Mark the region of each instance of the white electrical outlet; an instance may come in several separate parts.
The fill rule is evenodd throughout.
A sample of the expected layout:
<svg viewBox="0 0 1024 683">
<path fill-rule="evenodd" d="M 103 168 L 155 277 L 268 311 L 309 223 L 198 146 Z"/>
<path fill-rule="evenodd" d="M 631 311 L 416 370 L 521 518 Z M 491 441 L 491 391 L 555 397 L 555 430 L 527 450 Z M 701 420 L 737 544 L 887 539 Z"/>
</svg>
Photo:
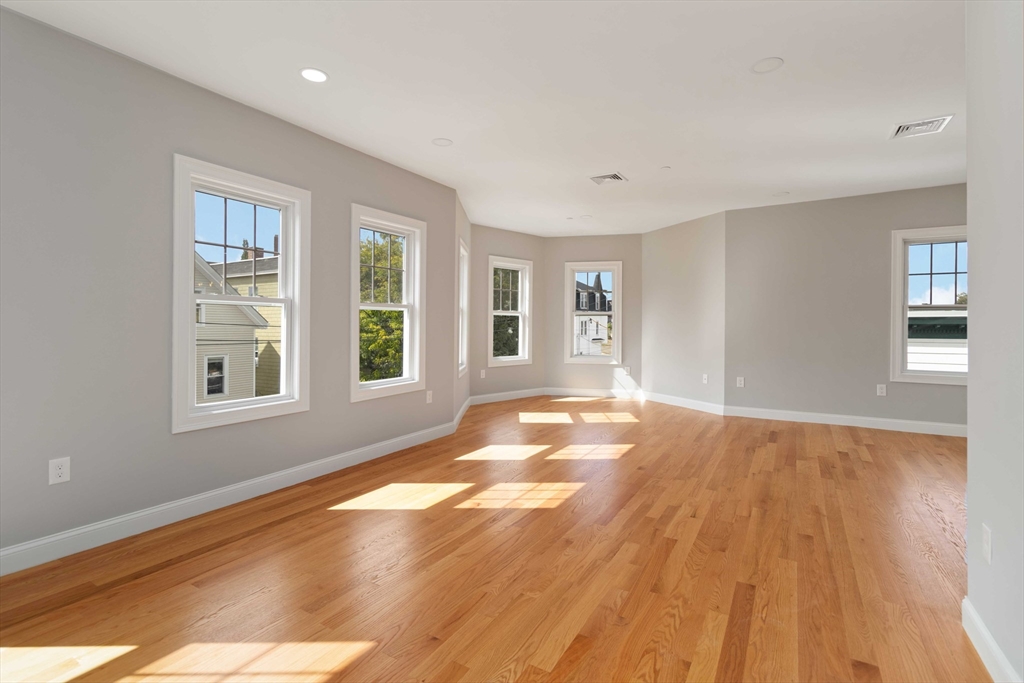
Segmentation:
<svg viewBox="0 0 1024 683">
<path fill-rule="evenodd" d="M 430 390 L 426 391 L 426 403 L 430 404 L 431 402 L 432 404 L 432 392 L 433 391 Z"/>
<path fill-rule="evenodd" d="M 70 480 L 70 457 L 54 459 L 49 461 L 49 485 L 64 483 Z"/>
<path fill-rule="evenodd" d="M 744 387 L 744 378 L 742 377 L 737 377 L 736 380 L 736 385 L 739 389 Z"/>
<path fill-rule="evenodd" d="M 702 383 L 704 384 L 708 384 L 708 374 L 704 373 L 702 377 Z"/>
<path fill-rule="evenodd" d="M 887 384 L 878 384 L 876 387 L 876 392 L 877 396 L 884 397 L 887 395 Z"/>
<path fill-rule="evenodd" d="M 480 378 L 485 378 L 486 374 L 485 375 L 486 371 L 482 369 L 480 371 Z"/>
<path fill-rule="evenodd" d="M 986 525 L 982 523 L 982 552 L 984 558 L 988 564 L 992 564 L 992 544 L 991 529 Z"/>
<path fill-rule="evenodd" d="M 631 371 L 630 366 L 624 366 L 623 368 L 625 373 L 627 376 L 631 374 Z"/>
</svg>

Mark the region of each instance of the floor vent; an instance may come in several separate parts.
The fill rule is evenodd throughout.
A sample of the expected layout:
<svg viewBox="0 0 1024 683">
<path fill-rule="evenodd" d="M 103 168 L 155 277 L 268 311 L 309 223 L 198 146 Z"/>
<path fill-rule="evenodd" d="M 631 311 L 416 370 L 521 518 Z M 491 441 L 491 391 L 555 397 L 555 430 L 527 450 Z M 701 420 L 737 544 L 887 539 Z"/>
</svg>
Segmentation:
<svg viewBox="0 0 1024 683">
<path fill-rule="evenodd" d="M 954 115 L 949 115 L 941 117 L 913 122 L 898 124 L 889 139 L 903 138 L 937 133 L 941 132 Z"/>
<path fill-rule="evenodd" d="M 600 185 L 605 183 L 620 182 L 627 182 L 628 180 L 626 177 L 618 173 L 607 174 L 595 176 L 590 178 L 595 184 Z"/>
</svg>

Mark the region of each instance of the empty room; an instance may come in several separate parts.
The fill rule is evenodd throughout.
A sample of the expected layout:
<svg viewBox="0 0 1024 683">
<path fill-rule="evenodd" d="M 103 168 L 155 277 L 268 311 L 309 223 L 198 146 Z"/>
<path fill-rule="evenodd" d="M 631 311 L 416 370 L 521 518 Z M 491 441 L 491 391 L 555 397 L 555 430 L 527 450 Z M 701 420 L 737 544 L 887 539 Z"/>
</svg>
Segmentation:
<svg viewBox="0 0 1024 683">
<path fill-rule="evenodd" d="M 1024 671 L 1024 1 L 570 1 L 0 0 L 0 680 L 4 683 L 676 682 L 1021 682 Z"/>
</svg>

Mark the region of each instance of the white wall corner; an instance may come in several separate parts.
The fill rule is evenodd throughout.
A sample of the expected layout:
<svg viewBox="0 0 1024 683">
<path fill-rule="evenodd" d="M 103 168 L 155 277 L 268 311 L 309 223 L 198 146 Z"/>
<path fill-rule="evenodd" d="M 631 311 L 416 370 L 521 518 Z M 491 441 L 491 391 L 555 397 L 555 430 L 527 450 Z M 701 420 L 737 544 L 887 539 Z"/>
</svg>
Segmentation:
<svg viewBox="0 0 1024 683">
<path fill-rule="evenodd" d="M 1022 675 L 1014 669 L 1009 660 L 1001 649 L 967 596 L 962 600 L 962 623 L 964 630 L 967 634 L 992 678 L 994 683 L 1022 683 Z"/>
</svg>

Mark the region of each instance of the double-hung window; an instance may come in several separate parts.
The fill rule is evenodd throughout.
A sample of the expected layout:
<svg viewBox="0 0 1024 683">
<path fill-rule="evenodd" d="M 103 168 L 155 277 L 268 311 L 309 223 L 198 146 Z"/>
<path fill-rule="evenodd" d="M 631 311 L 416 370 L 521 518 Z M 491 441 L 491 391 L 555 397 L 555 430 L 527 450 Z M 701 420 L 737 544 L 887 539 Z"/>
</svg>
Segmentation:
<svg viewBox="0 0 1024 683">
<path fill-rule="evenodd" d="M 458 327 L 457 331 L 458 339 L 458 355 L 457 359 L 458 377 L 463 377 L 468 370 L 469 350 L 469 280 L 470 258 L 468 247 L 460 238 L 459 242 L 458 281 Z"/>
<path fill-rule="evenodd" d="M 351 398 L 353 402 L 425 389 L 424 363 L 425 353 L 424 317 L 425 278 L 424 259 L 427 224 L 421 221 L 358 205 L 352 205 L 352 328 Z"/>
<path fill-rule="evenodd" d="M 489 270 L 492 282 L 491 305 L 488 341 L 489 346 L 488 361 L 489 367 L 526 364 L 532 363 L 531 312 L 532 262 L 527 260 L 489 256 Z"/>
<path fill-rule="evenodd" d="M 622 265 L 620 261 L 602 262 L 566 262 L 565 270 L 565 361 L 571 363 L 620 364 L 622 359 L 621 344 L 621 314 Z"/>
<path fill-rule="evenodd" d="M 308 410 L 308 294 L 309 286 L 310 192 L 183 156 L 174 155 L 174 284 L 172 432 L 180 432 Z"/>
<path fill-rule="evenodd" d="M 894 381 L 952 384 L 966 384 L 968 365 L 968 283 L 966 226 L 894 231 L 892 249 L 892 304 L 890 379 Z"/>
</svg>

